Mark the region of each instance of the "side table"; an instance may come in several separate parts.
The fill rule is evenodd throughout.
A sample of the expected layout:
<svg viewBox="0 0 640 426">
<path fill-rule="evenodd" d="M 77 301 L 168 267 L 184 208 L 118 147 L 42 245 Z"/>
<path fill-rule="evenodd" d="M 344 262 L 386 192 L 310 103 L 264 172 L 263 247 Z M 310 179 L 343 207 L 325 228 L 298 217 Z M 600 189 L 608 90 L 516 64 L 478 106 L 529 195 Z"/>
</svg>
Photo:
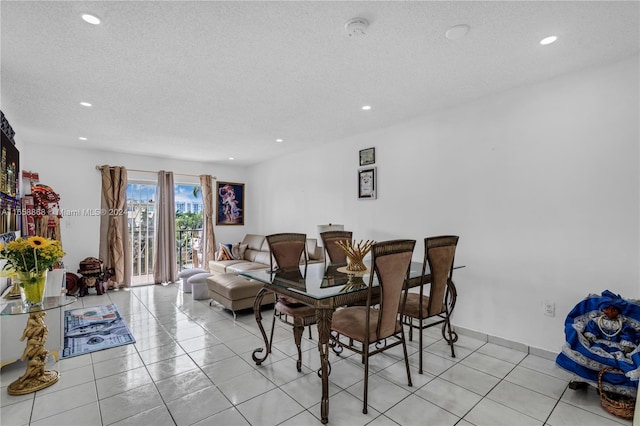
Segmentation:
<svg viewBox="0 0 640 426">
<path fill-rule="evenodd" d="M 8 386 L 7 391 L 9 395 L 23 395 L 43 389 L 57 382 L 59 378 L 59 372 L 51 370 L 45 370 L 46 359 L 49 352 L 46 348 L 48 329 L 44 319 L 47 310 L 63 307 L 76 301 L 76 297 L 63 296 L 46 297 L 43 306 L 29 309 L 23 305 L 21 301 L 15 301 L 7 304 L 0 313 L 0 317 L 28 314 L 26 326 L 22 335 L 19 340 L 22 341 L 27 340 L 25 349 L 20 360 L 28 359 L 27 367 L 24 374 Z"/>
</svg>

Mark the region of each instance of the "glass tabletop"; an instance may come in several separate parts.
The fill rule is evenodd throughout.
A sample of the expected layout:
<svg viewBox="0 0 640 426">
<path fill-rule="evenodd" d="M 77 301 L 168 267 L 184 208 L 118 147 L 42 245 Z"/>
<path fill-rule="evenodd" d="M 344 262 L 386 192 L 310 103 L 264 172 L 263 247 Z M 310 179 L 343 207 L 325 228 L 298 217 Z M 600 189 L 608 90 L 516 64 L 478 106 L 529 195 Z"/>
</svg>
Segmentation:
<svg viewBox="0 0 640 426">
<path fill-rule="evenodd" d="M 9 301 L 0 312 L 0 316 L 15 315 L 28 314 L 30 313 L 44 311 L 61 307 L 66 306 L 75 302 L 77 298 L 73 296 L 61 295 L 62 296 L 45 297 L 44 302 L 42 307 L 37 307 L 31 308 L 25 307 L 20 299 L 17 299 L 13 301 Z"/>
<path fill-rule="evenodd" d="M 367 288 L 371 280 L 370 272 L 350 273 L 345 272 L 346 263 L 334 264 L 315 263 L 292 269 L 283 269 L 276 271 L 272 271 L 267 268 L 245 271 L 241 275 L 258 281 L 304 294 L 315 299 L 323 299 L 350 292 L 363 291 Z M 420 277 L 422 273 L 422 262 L 411 262 L 410 271 L 410 278 Z M 376 276 L 371 283 L 374 287 L 378 285 Z M 428 266 L 425 275 L 430 273 Z"/>
</svg>

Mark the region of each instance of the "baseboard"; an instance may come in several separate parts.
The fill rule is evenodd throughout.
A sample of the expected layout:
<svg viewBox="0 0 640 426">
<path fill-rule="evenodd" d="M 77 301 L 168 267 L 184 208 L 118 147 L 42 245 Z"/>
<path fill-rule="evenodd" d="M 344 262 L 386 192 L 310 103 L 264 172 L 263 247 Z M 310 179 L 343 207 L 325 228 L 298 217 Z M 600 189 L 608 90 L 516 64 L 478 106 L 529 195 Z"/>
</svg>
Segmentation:
<svg viewBox="0 0 640 426">
<path fill-rule="evenodd" d="M 547 359 L 555 361 L 557 353 L 543 349 L 529 346 L 523 343 L 509 340 L 501 337 L 493 336 L 473 330 L 468 329 L 461 327 L 455 327 L 455 331 L 459 334 L 467 336 L 490 343 L 492 343 L 537 356 Z"/>
</svg>

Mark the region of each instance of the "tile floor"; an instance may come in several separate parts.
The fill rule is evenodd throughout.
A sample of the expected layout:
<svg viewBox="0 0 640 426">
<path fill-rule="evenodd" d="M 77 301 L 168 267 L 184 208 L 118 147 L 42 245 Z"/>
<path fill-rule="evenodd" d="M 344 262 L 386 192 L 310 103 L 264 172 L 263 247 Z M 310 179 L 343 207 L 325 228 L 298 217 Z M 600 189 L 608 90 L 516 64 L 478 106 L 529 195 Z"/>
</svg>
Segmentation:
<svg viewBox="0 0 640 426">
<path fill-rule="evenodd" d="M 179 292 L 176 285 L 138 287 L 128 291 L 111 291 L 102 296 L 88 295 L 66 309 L 115 302 L 137 340 L 135 344 L 52 362 L 47 367 L 61 372 L 60 382 L 44 390 L 24 396 L 9 396 L 5 387 L 24 372 L 24 363 L 16 363 L 3 367 L 0 376 L 1 393 L 0 425 L 13 425 L 320 425 L 320 380 L 316 374 L 319 364 L 316 341 L 304 338 L 303 371 L 298 373 L 295 367 L 296 352 L 290 328 L 278 322 L 274 340 L 274 352 L 261 367 L 251 361 L 252 350 L 263 344 L 252 312 L 241 312 L 235 322 L 231 313 L 204 300 L 193 301 L 190 295 Z M 554 425 L 632 425 L 628 421 L 612 416 L 601 408 L 594 388 L 580 391 L 569 390 L 567 386 L 572 376 L 547 359 L 462 335 L 456 345 L 457 358 L 452 358 L 438 330 L 427 331 L 424 375 L 417 374 L 418 342 L 410 342 L 413 387 L 407 387 L 401 351 L 371 357 L 368 415 L 362 414 L 363 368 L 356 355 L 331 356 L 332 370 L 330 378 L 330 425 Z M 270 328 L 271 310 L 264 308 L 264 321 Z"/>
</svg>

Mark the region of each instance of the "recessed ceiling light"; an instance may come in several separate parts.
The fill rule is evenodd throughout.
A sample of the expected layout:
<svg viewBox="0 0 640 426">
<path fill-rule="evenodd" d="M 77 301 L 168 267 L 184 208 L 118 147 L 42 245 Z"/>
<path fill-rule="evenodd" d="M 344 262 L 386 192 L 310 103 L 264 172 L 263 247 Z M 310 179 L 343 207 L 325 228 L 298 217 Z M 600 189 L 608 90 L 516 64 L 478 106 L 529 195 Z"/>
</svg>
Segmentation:
<svg viewBox="0 0 640 426">
<path fill-rule="evenodd" d="M 274 140 L 279 143 L 283 142 L 283 139 L 277 138 L 279 139 Z"/>
<path fill-rule="evenodd" d="M 81 18 L 86 22 L 93 25 L 99 25 L 101 22 L 100 18 L 94 15 L 86 13 L 81 13 Z"/>
<path fill-rule="evenodd" d="M 79 140 L 85 141 L 89 140 L 85 137 L 79 137 Z"/>
<path fill-rule="evenodd" d="M 92 105 L 91 103 L 85 102 L 80 102 L 80 105 L 87 107 L 91 107 Z"/>
<path fill-rule="evenodd" d="M 540 43 L 542 45 L 547 45 L 553 43 L 557 40 L 557 36 L 550 36 L 541 40 Z"/>
<path fill-rule="evenodd" d="M 360 108 L 363 110 L 371 110 L 372 107 L 369 105 L 365 105 Z"/>
<path fill-rule="evenodd" d="M 230 157 L 227 159 L 231 160 L 234 160 L 234 157 Z"/>
<path fill-rule="evenodd" d="M 465 24 L 461 24 L 452 27 L 448 29 L 445 33 L 446 38 L 450 40 L 457 40 L 462 38 L 466 36 L 470 29 L 470 26 Z"/>
</svg>

